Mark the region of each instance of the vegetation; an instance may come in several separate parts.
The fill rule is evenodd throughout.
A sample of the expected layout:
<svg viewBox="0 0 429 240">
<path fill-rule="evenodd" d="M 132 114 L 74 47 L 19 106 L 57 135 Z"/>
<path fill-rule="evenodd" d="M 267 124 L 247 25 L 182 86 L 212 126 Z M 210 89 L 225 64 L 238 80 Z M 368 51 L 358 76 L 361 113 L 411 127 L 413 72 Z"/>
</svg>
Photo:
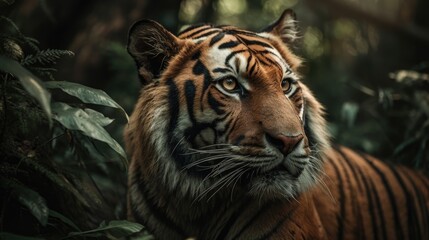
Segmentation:
<svg viewBox="0 0 429 240">
<path fill-rule="evenodd" d="M 124 203 L 116 201 L 125 195 L 124 177 L 127 165 L 126 155 L 120 144 L 116 142 L 104 128 L 114 121 L 99 111 L 99 106 L 114 108 L 122 112 L 122 119 L 129 120 L 126 111 L 103 91 L 67 81 L 55 81 L 53 74 L 56 70 L 53 65 L 62 57 L 75 55 L 71 51 L 54 49 L 41 50 L 36 40 L 23 35 L 11 19 L 1 16 L 3 30 L 0 39 L 2 45 L 0 59 L 0 71 L 2 100 L 0 104 L 1 114 L 0 150 L 2 159 L 0 167 L 1 214 L 0 227 L 8 232 L 0 233 L 1 239 L 18 239 L 23 237 L 13 233 L 53 238 L 105 237 L 115 239 L 141 231 L 143 226 L 123 220 L 113 220 L 124 217 L 122 210 Z M 124 172 L 118 176 L 117 170 Z"/>
<path fill-rule="evenodd" d="M 134 64 L 125 50 L 127 28 L 135 21 L 142 18 L 151 18 L 160 22 L 173 32 L 177 32 L 186 25 L 198 22 L 228 23 L 257 31 L 272 21 L 286 8 L 292 7 L 297 13 L 301 28 L 301 40 L 293 49 L 306 60 L 302 71 L 303 79 L 326 107 L 334 142 L 373 154 L 384 159 L 403 164 L 429 172 L 429 31 L 428 0 L 367 0 L 363 1 L 313 0 L 187 0 L 131 1 L 127 2 L 71 0 L 58 1 L 0 0 L 0 239 L 60 239 L 103 238 L 114 239 L 130 235 L 145 228 L 139 224 L 126 221 L 126 155 L 122 147 L 122 130 L 137 98 L 139 85 Z M 145 233 L 136 238 L 149 240 L 150 236 Z"/>
</svg>

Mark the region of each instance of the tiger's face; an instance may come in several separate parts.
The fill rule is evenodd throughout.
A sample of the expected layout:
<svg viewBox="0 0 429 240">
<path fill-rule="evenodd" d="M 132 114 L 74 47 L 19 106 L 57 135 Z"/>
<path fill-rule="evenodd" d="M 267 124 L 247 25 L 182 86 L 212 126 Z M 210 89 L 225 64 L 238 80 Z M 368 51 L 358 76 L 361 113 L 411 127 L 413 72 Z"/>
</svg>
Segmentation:
<svg viewBox="0 0 429 240">
<path fill-rule="evenodd" d="M 136 61 L 144 86 L 126 134 L 127 145 L 134 162 L 139 162 L 140 170 L 152 176 L 169 189 L 197 199 L 202 199 L 238 192 L 261 198 L 293 197 L 316 182 L 321 166 L 320 154 L 328 144 L 321 107 L 301 81 L 297 69 L 301 61 L 288 48 L 287 43 L 293 41 L 296 33 L 294 15 L 287 10 L 278 21 L 259 34 L 228 26 L 201 25 L 187 28 L 177 38 L 155 22 L 147 21 L 136 23 L 131 30 L 128 50 Z"/>
</svg>

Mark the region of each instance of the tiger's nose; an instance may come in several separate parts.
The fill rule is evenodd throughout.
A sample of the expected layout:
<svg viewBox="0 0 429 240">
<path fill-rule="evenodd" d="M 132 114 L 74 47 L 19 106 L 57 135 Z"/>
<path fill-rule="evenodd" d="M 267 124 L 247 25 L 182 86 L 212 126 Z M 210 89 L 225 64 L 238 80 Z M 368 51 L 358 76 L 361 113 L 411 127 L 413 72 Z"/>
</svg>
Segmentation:
<svg viewBox="0 0 429 240">
<path fill-rule="evenodd" d="M 267 134 L 267 138 L 268 142 L 280 150 L 284 155 L 288 155 L 290 153 L 296 148 L 298 144 L 303 138 L 303 134 L 300 134 L 292 136 L 288 136 L 281 134 L 274 136 Z"/>
</svg>

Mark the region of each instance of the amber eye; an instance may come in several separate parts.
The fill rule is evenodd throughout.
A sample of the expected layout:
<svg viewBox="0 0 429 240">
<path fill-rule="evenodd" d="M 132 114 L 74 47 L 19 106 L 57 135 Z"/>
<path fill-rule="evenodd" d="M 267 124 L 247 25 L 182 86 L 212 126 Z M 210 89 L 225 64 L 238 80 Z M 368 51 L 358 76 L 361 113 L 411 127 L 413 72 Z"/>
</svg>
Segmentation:
<svg viewBox="0 0 429 240">
<path fill-rule="evenodd" d="M 288 78 L 286 78 L 282 80 L 281 85 L 284 93 L 288 93 L 291 89 L 291 85 L 292 79 Z"/>
<path fill-rule="evenodd" d="M 236 79 L 231 78 L 227 78 L 222 80 L 221 80 L 220 84 L 225 90 L 231 92 L 237 90 L 239 86 Z"/>
</svg>

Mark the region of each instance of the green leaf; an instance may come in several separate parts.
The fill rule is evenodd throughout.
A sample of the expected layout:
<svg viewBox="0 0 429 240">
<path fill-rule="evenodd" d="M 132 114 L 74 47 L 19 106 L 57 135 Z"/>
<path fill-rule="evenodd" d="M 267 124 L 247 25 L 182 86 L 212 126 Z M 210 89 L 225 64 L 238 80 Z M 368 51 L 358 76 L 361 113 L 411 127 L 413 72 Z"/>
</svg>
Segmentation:
<svg viewBox="0 0 429 240">
<path fill-rule="evenodd" d="M 40 80 L 25 68 L 21 66 L 18 62 L 9 58 L 0 55 L 0 70 L 5 72 L 10 73 L 17 77 L 26 91 L 37 100 L 47 115 L 49 120 L 50 125 L 52 123 L 51 116 L 51 111 L 50 102 L 51 96 L 49 92 L 45 88 Z"/>
<path fill-rule="evenodd" d="M 53 118 L 59 122 L 68 129 L 73 130 L 77 130 L 82 131 L 83 134 L 94 139 L 104 142 L 109 145 L 112 149 L 118 153 L 126 160 L 126 155 L 123 149 L 109 134 L 101 125 L 83 110 L 78 108 L 74 108 L 64 103 L 56 102 L 52 104 L 54 114 Z"/>
<path fill-rule="evenodd" d="M 70 82 L 60 81 L 50 81 L 45 83 L 47 88 L 59 88 L 63 91 L 70 95 L 74 96 L 78 98 L 85 103 L 94 104 L 111 107 L 116 108 L 121 110 L 128 121 L 129 117 L 123 108 L 110 97 L 104 91 L 92 88 L 79 84 Z"/>
<path fill-rule="evenodd" d="M 18 235 L 6 232 L 0 232 L 0 239 L 3 240 L 43 240 L 43 238 L 30 237 L 21 235 Z"/>
<path fill-rule="evenodd" d="M 113 119 L 106 117 L 101 113 L 92 109 L 86 108 L 84 110 L 89 116 L 93 121 L 104 127 L 108 125 L 114 121 Z"/>
<path fill-rule="evenodd" d="M 129 240 L 155 240 L 155 237 L 147 232 L 146 230 L 145 232 L 140 234 L 141 233 L 137 234 L 140 236 L 133 236 L 129 237 Z M 187 239 L 191 239 L 193 238 L 189 238 Z"/>
<path fill-rule="evenodd" d="M 106 226 L 105 222 L 102 222 L 98 228 L 91 230 L 79 232 L 70 232 L 67 238 L 72 237 L 79 236 L 94 237 L 98 237 L 109 234 L 112 235 L 117 238 L 124 237 L 128 236 L 134 233 L 140 232 L 143 228 L 144 227 L 140 224 L 123 220 L 112 220 L 114 221 L 110 221 Z"/>
<path fill-rule="evenodd" d="M 27 207 L 33 216 L 44 226 L 46 226 L 48 218 L 49 212 L 45 199 L 36 192 L 19 182 L 10 180 L 5 178 L 1 177 L 1 186 L 6 189 L 10 189 L 12 196 L 18 200 L 23 206 Z"/>
<path fill-rule="evenodd" d="M 59 219 L 63 222 L 70 226 L 76 230 L 81 231 L 79 227 L 73 223 L 73 221 L 58 212 L 55 211 L 51 209 L 49 211 L 49 216 L 55 218 Z"/>
</svg>

